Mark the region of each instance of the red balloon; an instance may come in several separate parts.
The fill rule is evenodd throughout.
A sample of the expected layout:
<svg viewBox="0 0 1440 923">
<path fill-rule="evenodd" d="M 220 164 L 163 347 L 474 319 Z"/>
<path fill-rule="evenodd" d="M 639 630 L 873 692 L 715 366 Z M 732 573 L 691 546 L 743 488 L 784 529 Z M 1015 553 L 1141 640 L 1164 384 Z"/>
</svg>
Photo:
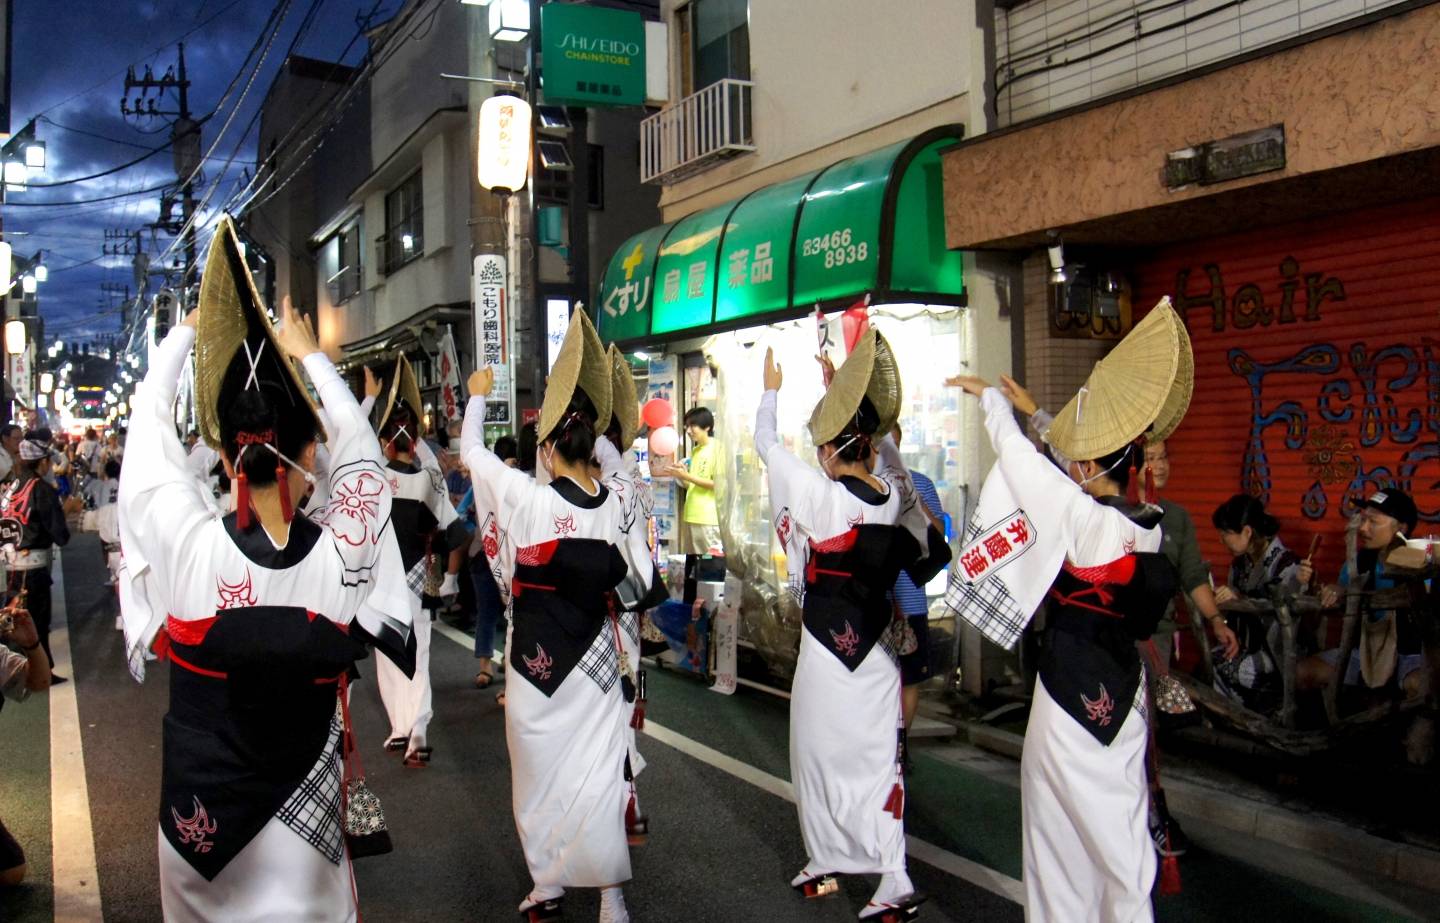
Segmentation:
<svg viewBox="0 0 1440 923">
<path fill-rule="evenodd" d="M 674 406 L 667 399 L 655 398 L 646 402 L 642 408 L 642 419 L 652 430 L 673 425 L 675 418 Z"/>
</svg>

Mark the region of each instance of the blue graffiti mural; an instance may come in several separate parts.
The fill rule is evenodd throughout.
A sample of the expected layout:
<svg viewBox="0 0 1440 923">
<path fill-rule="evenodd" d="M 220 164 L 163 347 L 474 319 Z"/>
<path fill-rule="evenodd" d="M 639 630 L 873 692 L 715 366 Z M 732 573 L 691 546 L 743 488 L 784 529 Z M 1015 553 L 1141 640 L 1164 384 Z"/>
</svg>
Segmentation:
<svg viewBox="0 0 1440 923">
<path fill-rule="evenodd" d="M 1424 336 L 1419 347 L 1395 343 L 1370 352 L 1365 342 L 1353 343 L 1344 354 L 1351 376 L 1333 378 L 1322 383 L 1314 400 L 1318 424 L 1312 427 L 1309 413 L 1299 401 L 1287 400 L 1267 410 L 1263 389 L 1268 377 L 1278 374 L 1334 374 L 1341 371 L 1342 350 L 1333 343 L 1306 346 L 1287 359 L 1269 363 L 1256 361 L 1245 349 L 1231 349 L 1227 358 L 1232 372 L 1248 384 L 1251 400 L 1251 425 L 1242 467 L 1241 489 L 1269 504 L 1274 485 L 1264 439 L 1266 432 L 1277 425 L 1284 427 L 1284 446 L 1291 451 L 1306 450 L 1305 461 L 1315 479 L 1300 499 L 1300 513 L 1309 520 L 1321 520 L 1332 508 L 1325 484 L 1345 484 L 1337 509 L 1342 516 L 1352 515 L 1359 501 L 1372 490 L 1391 485 L 1414 495 L 1423 522 L 1440 522 L 1440 506 L 1433 506 L 1440 482 L 1425 475 L 1440 459 L 1440 340 Z M 1361 451 L 1387 442 L 1407 448 L 1394 467 L 1382 464 L 1367 468 Z M 1427 400 L 1422 409 L 1403 410 L 1397 396 L 1413 387 L 1423 378 Z M 1358 423 L 1353 443 L 1345 424 Z"/>
</svg>

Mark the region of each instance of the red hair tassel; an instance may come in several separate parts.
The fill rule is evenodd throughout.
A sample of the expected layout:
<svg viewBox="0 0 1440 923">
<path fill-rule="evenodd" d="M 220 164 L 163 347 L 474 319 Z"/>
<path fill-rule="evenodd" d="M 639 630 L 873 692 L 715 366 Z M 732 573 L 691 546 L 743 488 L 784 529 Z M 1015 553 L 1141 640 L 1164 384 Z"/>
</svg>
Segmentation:
<svg viewBox="0 0 1440 923">
<path fill-rule="evenodd" d="M 276 479 L 283 520 L 287 524 L 291 522 L 293 517 L 293 511 L 288 484 L 288 477 L 284 462 L 277 459 Z"/>
<path fill-rule="evenodd" d="M 238 470 L 235 479 L 235 497 L 237 520 L 237 526 L 242 532 L 250 527 L 250 501 L 248 485 L 248 479 L 242 466 L 237 465 Z M 243 452 L 241 461 L 243 466 Z"/>
</svg>

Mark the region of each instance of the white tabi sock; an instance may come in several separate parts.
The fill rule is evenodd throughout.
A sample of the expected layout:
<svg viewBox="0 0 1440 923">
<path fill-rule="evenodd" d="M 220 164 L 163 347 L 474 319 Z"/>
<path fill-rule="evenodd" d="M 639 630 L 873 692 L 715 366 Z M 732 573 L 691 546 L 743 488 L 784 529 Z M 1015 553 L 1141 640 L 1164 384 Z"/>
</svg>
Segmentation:
<svg viewBox="0 0 1440 923">
<path fill-rule="evenodd" d="M 601 903 L 599 915 L 599 923 L 629 923 L 630 919 L 624 900 L 622 888 L 617 887 L 601 888 Z"/>
<path fill-rule="evenodd" d="M 519 906 L 518 910 L 522 913 L 530 908 L 551 900 L 563 897 L 564 889 L 558 886 L 549 886 L 545 887 L 535 886 Z"/>
<path fill-rule="evenodd" d="M 884 873 L 877 889 L 870 901 L 860 914 L 861 919 L 880 914 L 888 906 L 898 905 L 913 895 L 915 889 L 906 871 L 902 870 Z"/>
<path fill-rule="evenodd" d="M 817 870 L 817 867 L 808 863 L 791 881 L 791 886 L 797 888 L 805 882 L 815 878 L 822 877 L 832 873 L 827 870 Z"/>
</svg>

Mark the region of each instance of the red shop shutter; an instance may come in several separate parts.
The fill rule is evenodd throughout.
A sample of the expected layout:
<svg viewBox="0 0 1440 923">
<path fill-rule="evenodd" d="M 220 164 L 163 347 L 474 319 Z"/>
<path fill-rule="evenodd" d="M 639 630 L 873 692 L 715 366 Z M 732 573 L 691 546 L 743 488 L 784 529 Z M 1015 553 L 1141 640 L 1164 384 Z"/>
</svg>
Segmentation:
<svg viewBox="0 0 1440 923">
<path fill-rule="evenodd" d="M 1282 523 L 1282 539 L 1302 557 L 1317 532 L 1325 538 L 1316 562 L 1318 578 L 1334 582 L 1343 558 L 1343 530 L 1359 499 L 1385 484 L 1410 492 L 1421 512 L 1420 534 L 1440 534 L 1440 197 L 1168 247 L 1135 269 L 1136 305 L 1148 305 L 1169 293 L 1187 321 L 1196 359 L 1196 388 L 1186 419 L 1167 447 L 1173 474 L 1164 495 L 1185 506 L 1195 519 L 1206 557 L 1222 580 L 1230 559 L 1209 522 L 1213 510 L 1232 494 L 1247 491 L 1261 497 Z"/>
</svg>

